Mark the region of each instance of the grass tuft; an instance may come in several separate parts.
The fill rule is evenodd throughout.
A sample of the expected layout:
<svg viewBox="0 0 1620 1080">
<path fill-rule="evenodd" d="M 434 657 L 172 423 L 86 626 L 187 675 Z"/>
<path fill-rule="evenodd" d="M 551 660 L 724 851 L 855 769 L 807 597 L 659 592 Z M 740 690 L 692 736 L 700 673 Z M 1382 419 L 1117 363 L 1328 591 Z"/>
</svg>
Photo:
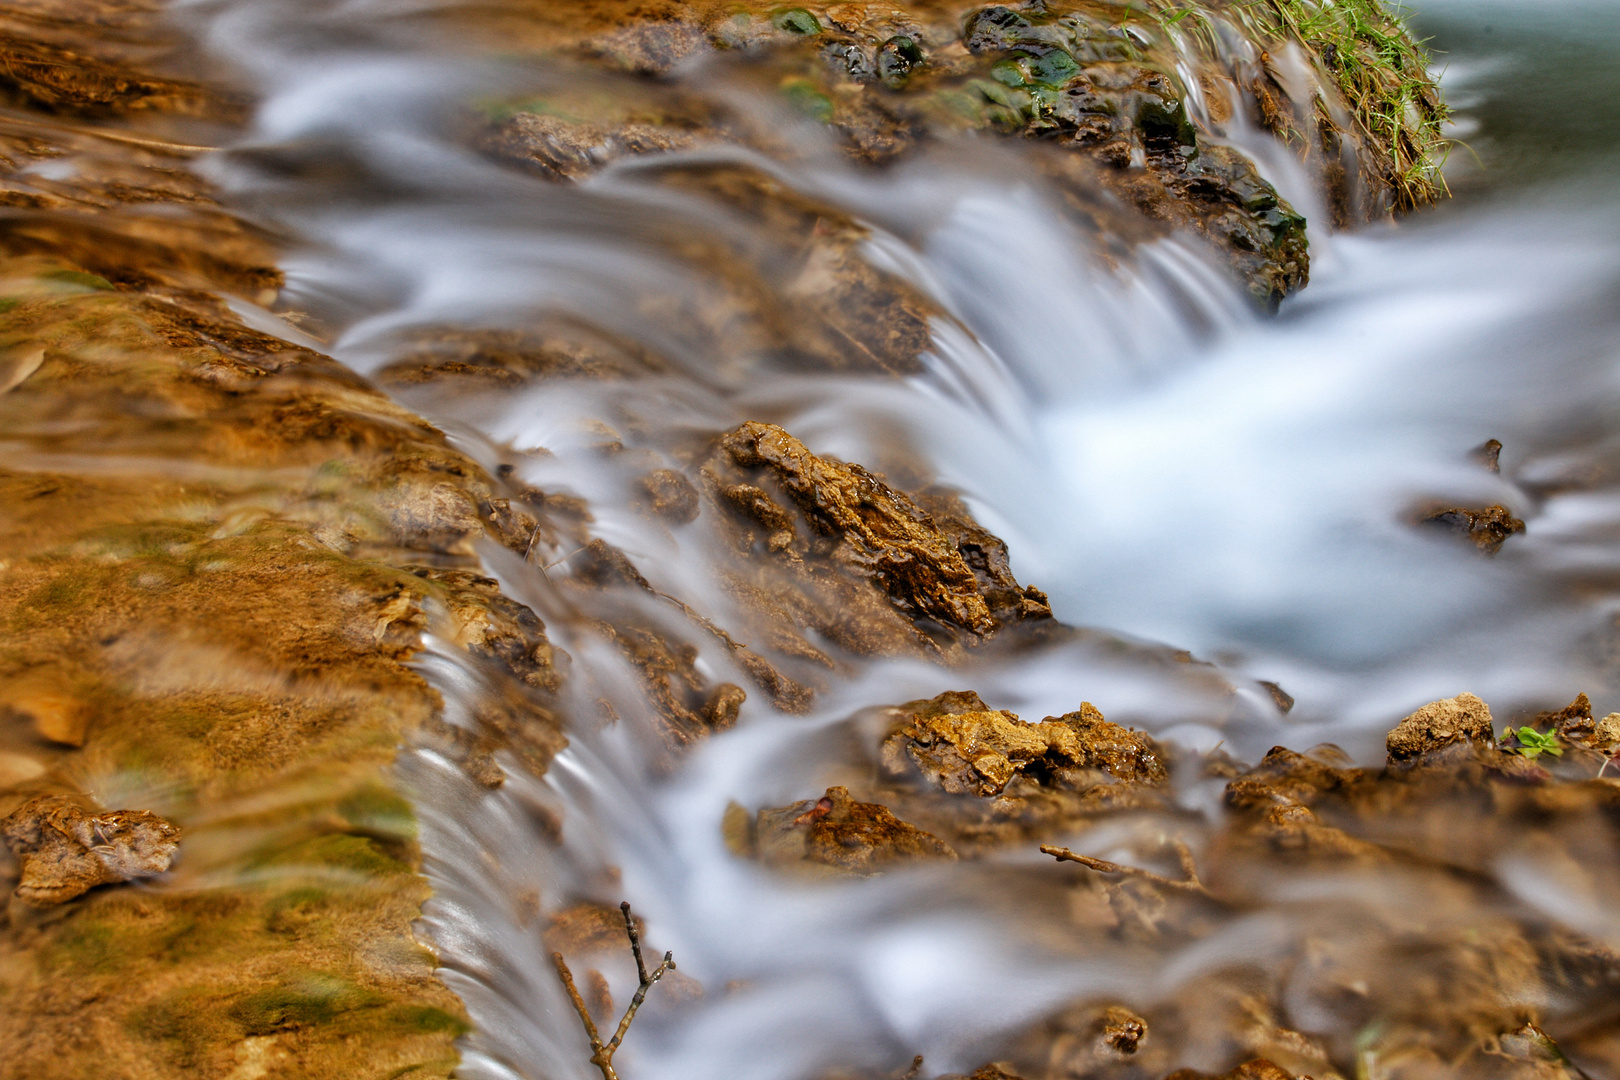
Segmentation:
<svg viewBox="0 0 1620 1080">
<path fill-rule="evenodd" d="M 1425 42 L 1414 37 L 1404 22 L 1402 5 L 1388 6 L 1381 0 L 1232 0 L 1225 8 L 1250 32 L 1261 38 L 1296 41 L 1317 57 L 1346 100 L 1365 143 L 1388 157 L 1385 172 L 1393 191 L 1395 210 L 1403 212 L 1432 204 L 1448 192 L 1441 172 L 1450 144 L 1443 130 L 1449 114 L 1430 71 L 1431 57 Z M 1164 0 L 1169 6 L 1158 21 L 1213 37 L 1183 0 Z"/>
</svg>

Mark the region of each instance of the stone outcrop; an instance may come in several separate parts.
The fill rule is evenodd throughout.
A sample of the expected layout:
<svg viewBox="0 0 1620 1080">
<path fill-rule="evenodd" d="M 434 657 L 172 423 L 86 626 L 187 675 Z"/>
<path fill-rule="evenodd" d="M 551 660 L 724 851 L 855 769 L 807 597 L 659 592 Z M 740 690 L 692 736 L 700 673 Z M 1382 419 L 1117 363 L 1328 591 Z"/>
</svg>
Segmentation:
<svg viewBox="0 0 1620 1080">
<path fill-rule="evenodd" d="M 66 902 L 98 886 L 153 876 L 168 870 L 178 847 L 179 830 L 161 817 L 145 811 L 90 812 L 66 796 L 42 796 L 25 803 L 0 822 L 0 835 L 20 865 L 16 896 L 35 905 L 52 905 Z"/>
<path fill-rule="evenodd" d="M 1051 619 L 1050 608 L 1039 590 L 1018 586 L 1006 566 L 1005 547 L 967 518 L 959 502 L 939 500 L 949 515 L 941 524 L 914 499 L 861 467 L 817 456 L 779 426 L 749 422 L 722 436 L 700 471 L 709 502 L 724 524 L 741 566 L 729 586 L 750 607 L 769 619 L 767 632 L 783 643 L 796 639 L 802 656 L 821 652 L 802 635 L 806 629 L 856 655 L 951 655 L 1013 628 L 1039 627 Z"/>
<path fill-rule="evenodd" d="M 1492 747 L 1495 741 L 1494 725 L 1488 705 L 1473 694 L 1465 693 L 1456 697 L 1430 703 L 1403 720 L 1387 737 L 1386 745 L 1391 765 L 1406 764 L 1421 760 L 1456 746 L 1485 749 Z"/>
<path fill-rule="evenodd" d="M 889 809 L 879 804 L 855 801 L 844 786 L 829 787 L 823 796 L 778 808 L 760 810 L 745 839 L 739 840 L 740 849 L 773 866 L 791 868 L 804 864 L 865 876 L 898 864 L 929 860 L 956 860 L 957 853 L 933 835 L 896 817 Z"/>
<path fill-rule="evenodd" d="M 989 709 L 975 693 L 950 692 L 928 701 L 913 702 L 895 709 L 903 721 L 882 743 L 881 760 L 886 773 L 899 780 L 917 774 L 924 783 L 950 794 L 1001 795 L 1015 776 L 1024 776 L 1050 787 L 1075 790 L 1109 782 L 1161 784 L 1168 780 L 1164 751 L 1148 736 L 1110 723 L 1088 702 L 1079 711 L 1028 725 L 1010 712 Z"/>
<path fill-rule="evenodd" d="M 681 77 L 725 56 L 738 58 L 730 69 L 776 89 L 786 105 L 834 133 L 854 158 L 884 164 L 967 130 L 1019 135 L 1030 142 L 1029 169 L 1065 186 L 1103 192 L 1133 211 L 1151 236 L 1172 228 L 1197 233 L 1224 256 L 1257 299 L 1271 304 L 1304 285 L 1308 275 L 1304 221 L 1225 137 L 1239 111 L 1300 155 L 1317 179 L 1339 228 L 1433 200 L 1442 190 L 1435 173 L 1445 111 L 1431 82 L 1410 72 L 1422 68 L 1423 50 L 1379 4 L 1357 0 L 1317 20 L 1310 35 L 1272 10 L 1213 3 L 1168 19 L 1081 0 L 1060 3 L 811 5 L 792 9 L 738 5 L 723 12 L 701 3 L 673 2 L 653 10 L 628 4 L 544 18 L 530 30 L 535 48 L 583 57 L 607 70 L 643 76 L 614 95 L 593 95 L 587 86 L 554 90 L 539 109 L 531 101 L 495 112 L 484 140 L 486 151 L 554 178 L 575 178 L 624 158 L 736 143 L 779 157 L 795 152 L 778 127 L 738 113 L 699 79 Z M 1137 230 L 1084 194 L 1079 217 L 1131 243 Z M 644 81 L 652 73 L 684 88 L 680 94 L 657 94 Z M 1411 121 L 1394 131 L 1377 119 L 1393 110 Z M 1222 39 L 1254 42 L 1252 50 L 1232 52 Z"/>
</svg>

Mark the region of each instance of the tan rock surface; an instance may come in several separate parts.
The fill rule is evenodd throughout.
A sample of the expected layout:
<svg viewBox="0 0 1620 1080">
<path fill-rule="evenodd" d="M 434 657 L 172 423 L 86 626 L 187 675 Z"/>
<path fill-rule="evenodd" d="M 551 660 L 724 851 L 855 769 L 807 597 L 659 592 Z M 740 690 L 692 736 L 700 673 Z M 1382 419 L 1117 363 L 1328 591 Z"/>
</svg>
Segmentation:
<svg viewBox="0 0 1620 1080">
<path fill-rule="evenodd" d="M 1466 692 L 1455 697 L 1430 703 L 1404 719 L 1387 737 L 1386 746 L 1391 763 L 1410 763 L 1447 748 L 1469 746 L 1487 748 L 1495 744 L 1495 730 L 1489 707 L 1475 695 Z"/>
<path fill-rule="evenodd" d="M 68 796 L 44 796 L 28 801 L 0 822 L 0 833 L 21 868 L 15 895 L 33 904 L 44 905 L 61 904 L 97 886 L 157 875 L 168 870 L 179 843 L 179 829 L 157 815 L 144 811 L 89 812 Z"/>
</svg>

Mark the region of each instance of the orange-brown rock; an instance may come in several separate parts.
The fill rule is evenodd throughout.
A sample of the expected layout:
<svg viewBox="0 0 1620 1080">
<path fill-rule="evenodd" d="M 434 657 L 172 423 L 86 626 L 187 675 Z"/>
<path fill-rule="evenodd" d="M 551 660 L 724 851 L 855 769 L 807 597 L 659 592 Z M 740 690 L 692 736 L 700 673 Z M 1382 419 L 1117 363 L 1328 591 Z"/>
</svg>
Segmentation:
<svg viewBox="0 0 1620 1080">
<path fill-rule="evenodd" d="M 750 422 L 724 435 L 702 468 L 705 492 L 721 516 L 739 565 L 726 579 L 729 589 L 756 618 L 760 633 L 776 649 L 796 658 L 809 677 L 807 660 L 825 668 L 837 662 L 812 640 L 816 636 L 856 655 L 917 654 L 948 658 L 1014 625 L 1039 626 L 1051 613 L 1039 591 L 1018 586 L 1008 569 L 1000 542 L 975 525 L 953 497 L 935 500 L 950 514 L 943 525 L 911 497 L 862 467 L 818 456 L 778 426 Z"/>
<path fill-rule="evenodd" d="M 1525 533 L 1525 522 L 1515 516 L 1504 506 L 1492 505 L 1479 509 L 1453 507 L 1426 511 L 1420 520 L 1423 524 L 1448 530 L 1472 542 L 1481 553 L 1488 556 L 1495 556 L 1510 537 Z"/>
<path fill-rule="evenodd" d="M 1386 747 L 1391 765 L 1413 763 L 1443 752 L 1473 748 L 1488 749 L 1495 744 L 1494 724 L 1488 705 L 1472 693 L 1463 693 L 1456 697 L 1432 702 L 1407 717 L 1387 736 Z"/>
<path fill-rule="evenodd" d="M 991 709 L 972 692 L 949 692 L 932 699 L 897 707 L 898 724 L 882 743 L 881 758 L 884 770 L 892 778 L 920 777 L 923 783 L 950 794 L 999 795 L 1018 774 L 1058 789 L 1078 790 L 1101 783 L 1162 784 L 1169 778 L 1163 752 L 1149 736 L 1111 723 L 1087 702 L 1076 712 L 1028 725 L 1008 711 Z"/>
<path fill-rule="evenodd" d="M 62 904 L 96 887 L 161 874 L 169 869 L 179 843 L 179 829 L 154 813 L 126 810 L 103 812 L 89 811 L 76 800 L 65 796 L 45 796 L 29 800 L 0 822 L 0 834 L 21 868 L 16 896 L 35 905 Z"/>
<path fill-rule="evenodd" d="M 754 846 L 760 858 L 769 864 L 786 866 L 806 861 L 849 873 L 869 875 L 895 864 L 933 859 L 956 860 L 956 853 L 938 838 L 901 820 L 884 806 L 854 800 L 846 787 L 830 787 L 822 797 L 779 808 L 760 810 L 754 826 Z"/>
</svg>

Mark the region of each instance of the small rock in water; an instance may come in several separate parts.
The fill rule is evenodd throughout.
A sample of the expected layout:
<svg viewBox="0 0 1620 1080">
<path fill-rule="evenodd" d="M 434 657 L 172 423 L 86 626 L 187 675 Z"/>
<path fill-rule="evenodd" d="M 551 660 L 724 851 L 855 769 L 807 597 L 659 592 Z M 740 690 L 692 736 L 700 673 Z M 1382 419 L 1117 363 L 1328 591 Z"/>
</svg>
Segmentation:
<svg viewBox="0 0 1620 1080">
<path fill-rule="evenodd" d="M 1472 458 L 1491 472 L 1500 473 L 1500 465 L 1499 458 L 1503 445 L 1499 440 L 1492 438 L 1471 452 Z"/>
<path fill-rule="evenodd" d="M 1475 695 L 1466 692 L 1453 698 L 1432 702 L 1405 718 L 1386 738 L 1386 748 L 1391 766 L 1413 764 L 1438 752 L 1456 746 L 1470 746 L 1489 750 L 1494 744 L 1495 734 L 1493 721 L 1488 705 Z"/>
<path fill-rule="evenodd" d="M 1083 702 L 1080 711 L 1026 725 L 1013 713 L 991 709 L 973 692 L 948 692 L 933 699 L 899 707 L 904 718 L 885 740 L 881 751 L 884 770 L 896 778 L 919 771 L 929 784 L 952 794 L 998 795 L 1017 774 L 1027 775 L 1045 785 L 1075 790 L 1100 782 L 1161 783 L 1168 778 L 1162 751 L 1150 737 L 1109 722 L 1091 705 Z"/>
<path fill-rule="evenodd" d="M 1478 550 L 1489 557 L 1497 554 L 1508 538 L 1526 532 L 1526 524 L 1502 505 L 1492 505 L 1478 510 L 1463 508 L 1445 508 L 1430 512 L 1421 519 L 1423 524 L 1446 528 L 1474 543 Z"/>
<path fill-rule="evenodd" d="M 641 484 L 647 496 L 649 508 L 657 515 L 674 524 L 686 524 L 695 519 L 699 512 L 699 498 L 697 490 L 683 474 L 671 469 L 658 469 L 642 478 Z"/>
<path fill-rule="evenodd" d="M 872 874 L 892 863 L 926 859 L 956 860 L 956 852 L 938 838 L 900 819 L 880 804 L 856 802 L 846 787 L 830 787 L 819 800 L 806 800 L 789 806 L 759 811 L 756 827 L 757 851 L 769 863 L 811 862 L 862 875 Z"/>
<path fill-rule="evenodd" d="M 92 813 L 70 796 L 35 797 L 0 822 L 0 834 L 19 863 L 21 874 L 15 895 L 24 900 L 41 906 L 63 903 L 97 886 L 161 874 L 169 868 L 178 845 L 179 828 L 151 812 L 126 810 Z"/>
<path fill-rule="evenodd" d="M 1604 749 L 1620 747 L 1620 712 L 1611 712 L 1597 722 L 1593 741 L 1595 746 Z"/>
</svg>

